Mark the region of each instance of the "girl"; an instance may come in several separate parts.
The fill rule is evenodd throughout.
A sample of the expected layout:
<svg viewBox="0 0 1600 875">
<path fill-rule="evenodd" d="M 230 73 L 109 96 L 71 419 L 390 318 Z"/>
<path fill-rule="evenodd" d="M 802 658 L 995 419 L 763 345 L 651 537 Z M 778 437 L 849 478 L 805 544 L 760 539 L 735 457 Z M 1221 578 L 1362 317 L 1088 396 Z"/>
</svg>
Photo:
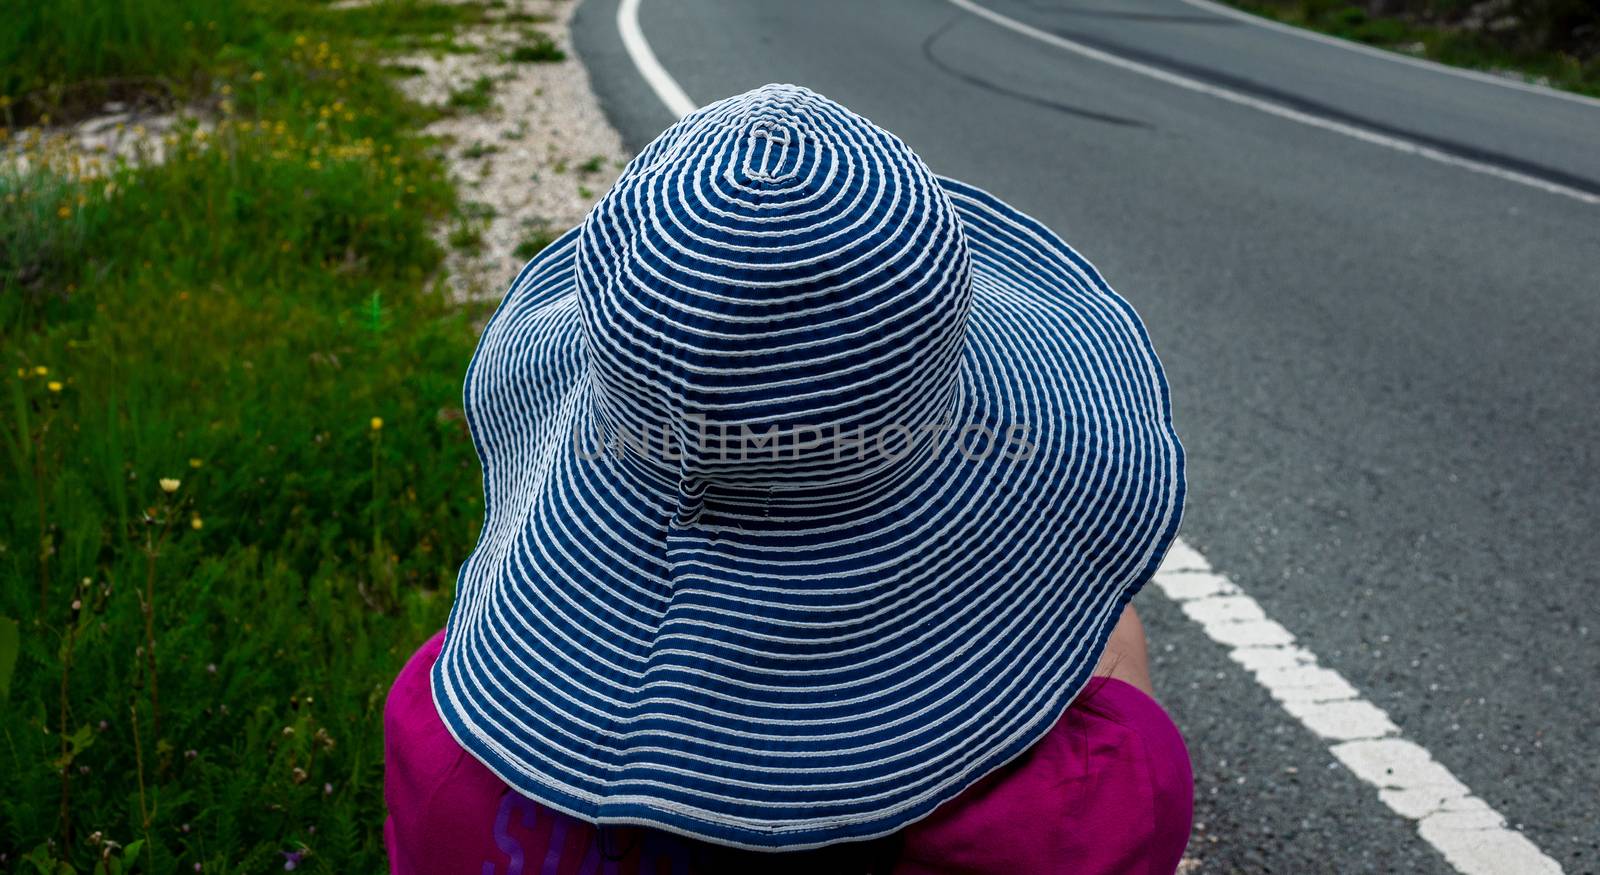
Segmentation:
<svg viewBox="0 0 1600 875">
<path fill-rule="evenodd" d="M 768 86 L 700 109 L 648 145 L 586 219 L 525 267 L 486 329 L 466 378 L 465 409 L 484 469 L 486 519 L 479 545 L 463 566 L 448 628 L 418 651 L 397 680 L 386 709 L 389 856 L 395 873 L 777 872 L 1013 873 L 1174 871 L 1188 836 L 1193 782 L 1181 737 L 1151 695 L 1143 633 L 1129 600 L 1151 576 L 1175 536 L 1183 502 L 1183 453 L 1172 428 L 1167 383 L 1137 315 L 1051 231 L 983 191 L 933 174 L 900 140 L 841 106 L 798 86 Z"/>
</svg>

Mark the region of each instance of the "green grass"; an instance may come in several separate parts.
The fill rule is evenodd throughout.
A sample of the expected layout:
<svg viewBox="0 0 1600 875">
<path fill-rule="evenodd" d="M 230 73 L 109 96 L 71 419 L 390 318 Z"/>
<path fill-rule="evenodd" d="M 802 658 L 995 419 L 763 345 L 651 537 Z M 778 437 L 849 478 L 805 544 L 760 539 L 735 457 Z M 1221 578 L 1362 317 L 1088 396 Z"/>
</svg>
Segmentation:
<svg viewBox="0 0 1600 875">
<path fill-rule="evenodd" d="M 11 105 L 11 125 L 25 124 L 53 112 L 74 112 L 113 97 L 140 96 L 170 102 L 196 90 L 224 46 L 256 47 L 288 18 L 307 13 L 284 6 L 256 8 L 242 0 L 164 0 L 158 3 L 114 2 L 107 0 L 54 0 L 48 3 L 2 0 L 0 16 L 6 23 L 0 30 L 0 92 Z"/>
<path fill-rule="evenodd" d="M 1449 25 L 1462 13 L 1463 4 L 1437 0 L 1421 13 L 1403 17 L 1370 15 L 1364 6 L 1344 0 L 1228 0 L 1235 6 L 1276 20 L 1358 42 L 1420 56 L 1454 66 L 1498 72 L 1512 72 L 1549 86 L 1600 97 L 1600 54 L 1577 54 L 1561 48 L 1563 34 L 1543 33 L 1547 28 L 1524 19 L 1518 31 L 1495 32 L 1473 31 Z"/>
<path fill-rule="evenodd" d="M 479 471 L 459 410 L 460 381 L 482 311 L 455 306 L 436 284 L 442 254 L 429 229 L 456 214 L 455 196 L 418 129 L 435 114 L 404 101 L 381 66 L 382 17 L 333 12 L 312 1 L 146 4 L 77 0 L 74 15 L 23 15 L 27 39 L 0 37 L 7 83 L 27 82 L 36 113 L 71 114 L 74 104 L 53 99 L 105 74 L 174 82 L 217 115 L 211 127 L 180 126 L 163 145 L 163 162 L 97 168 L 42 146 L 29 146 L 31 170 L 0 166 L 0 491 L 0 820 L 1 870 L 76 871 L 187 871 L 281 872 L 287 852 L 306 853 L 300 871 L 359 873 L 383 871 L 381 710 L 386 687 L 412 648 L 444 622 L 457 566 L 472 546 L 480 516 Z M 444 38 L 461 17 L 409 2 Z M 80 57 L 92 34 L 138 34 Z M 188 29 L 184 19 L 205 9 L 219 24 Z"/>
<path fill-rule="evenodd" d="M 422 50 L 455 51 L 459 49 L 452 37 L 459 27 L 484 22 L 488 8 L 486 4 L 467 2 L 439 3 L 428 0 L 388 0 L 384 2 L 328 10 L 324 13 L 332 27 L 342 34 L 360 38 L 385 51 L 413 51 Z"/>
</svg>

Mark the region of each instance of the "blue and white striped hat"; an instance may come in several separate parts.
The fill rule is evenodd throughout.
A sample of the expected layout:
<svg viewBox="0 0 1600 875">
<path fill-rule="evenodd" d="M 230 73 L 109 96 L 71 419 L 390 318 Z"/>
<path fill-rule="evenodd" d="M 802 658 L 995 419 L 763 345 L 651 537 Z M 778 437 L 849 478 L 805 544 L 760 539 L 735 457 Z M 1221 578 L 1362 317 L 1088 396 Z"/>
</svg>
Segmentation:
<svg viewBox="0 0 1600 875">
<path fill-rule="evenodd" d="M 464 565 L 432 691 L 441 716 L 459 743 L 509 784 L 537 801 L 595 823 L 642 824 L 747 849 L 797 849 L 887 834 L 925 815 L 1041 738 L 1087 682 L 1122 607 L 1152 575 L 1179 527 L 1184 457 L 1172 427 L 1167 383 L 1139 318 L 1088 263 L 1046 228 L 978 188 L 935 176 L 900 139 L 810 90 L 784 84 L 728 98 L 688 116 L 647 146 L 585 220 L 525 266 L 487 327 L 466 376 L 465 409 L 484 471 L 486 518 L 480 542 Z"/>
</svg>

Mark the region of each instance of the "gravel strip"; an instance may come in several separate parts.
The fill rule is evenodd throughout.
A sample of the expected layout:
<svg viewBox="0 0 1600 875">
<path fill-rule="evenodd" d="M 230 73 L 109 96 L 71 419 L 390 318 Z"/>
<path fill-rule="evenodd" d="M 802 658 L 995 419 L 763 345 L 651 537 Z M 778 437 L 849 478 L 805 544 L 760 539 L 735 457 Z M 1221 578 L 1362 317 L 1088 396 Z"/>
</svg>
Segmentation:
<svg viewBox="0 0 1600 875">
<path fill-rule="evenodd" d="M 445 140 L 443 155 L 462 195 L 464 217 L 439 229 L 439 239 L 448 249 L 448 283 L 460 298 L 498 297 L 540 245 L 580 223 L 599 196 L 609 189 L 630 156 L 600 110 L 585 69 L 573 53 L 567 27 L 577 0 L 510 0 L 488 23 L 459 32 L 455 44 L 472 51 L 400 57 L 394 62 L 422 71 L 399 82 L 413 100 L 450 109 L 452 113 L 426 129 Z M 566 57 L 552 61 L 513 61 L 511 53 L 537 45 L 536 33 L 544 33 Z M 451 107 L 452 96 L 469 94 L 485 78 L 489 89 L 485 108 Z"/>
</svg>

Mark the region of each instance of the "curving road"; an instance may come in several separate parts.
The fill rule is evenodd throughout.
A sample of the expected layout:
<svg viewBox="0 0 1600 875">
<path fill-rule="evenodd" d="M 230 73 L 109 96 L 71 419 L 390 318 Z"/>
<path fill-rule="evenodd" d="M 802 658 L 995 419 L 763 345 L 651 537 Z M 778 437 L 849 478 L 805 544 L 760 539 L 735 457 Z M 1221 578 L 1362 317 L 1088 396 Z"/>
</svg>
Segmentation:
<svg viewBox="0 0 1600 875">
<path fill-rule="evenodd" d="M 1191 464 L 1185 538 L 1214 564 L 1567 873 L 1600 872 L 1600 458 L 1600 103 L 1495 83 L 1265 27 L 1195 0 L 908 0 L 791 2 L 740 0 L 645 0 L 637 23 L 666 73 L 699 103 L 779 80 L 809 85 L 903 136 L 936 171 L 982 185 L 1053 225 L 1141 310 L 1167 366 Z M 1152 632 L 1160 691 L 1189 738 L 1197 769 L 1197 828 L 1190 852 L 1207 872 L 1496 871 L 1494 857 L 1448 859 L 1330 755 L 1328 745 L 1282 709 L 1194 623 L 1153 592 L 1139 600 Z M 573 36 L 611 118 L 635 150 L 674 119 L 629 56 L 618 31 L 617 0 L 585 0 Z"/>
</svg>

